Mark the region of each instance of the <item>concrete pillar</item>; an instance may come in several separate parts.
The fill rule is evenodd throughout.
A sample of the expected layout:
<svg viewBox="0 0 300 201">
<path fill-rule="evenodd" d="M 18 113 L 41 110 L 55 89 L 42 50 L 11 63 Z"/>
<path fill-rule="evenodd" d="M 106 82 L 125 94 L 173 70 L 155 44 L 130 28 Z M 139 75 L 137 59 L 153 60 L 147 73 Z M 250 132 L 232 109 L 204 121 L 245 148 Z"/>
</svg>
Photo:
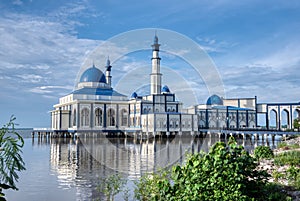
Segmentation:
<svg viewBox="0 0 300 201">
<path fill-rule="evenodd" d="M 287 135 L 285 134 L 283 134 L 282 137 L 282 138 L 285 142 Z"/>
</svg>

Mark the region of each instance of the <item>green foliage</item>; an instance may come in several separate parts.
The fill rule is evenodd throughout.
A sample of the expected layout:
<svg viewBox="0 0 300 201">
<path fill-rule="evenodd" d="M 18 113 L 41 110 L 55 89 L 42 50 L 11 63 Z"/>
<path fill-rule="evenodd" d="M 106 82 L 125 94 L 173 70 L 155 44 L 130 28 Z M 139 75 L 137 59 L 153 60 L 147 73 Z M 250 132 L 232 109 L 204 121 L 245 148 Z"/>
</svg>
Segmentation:
<svg viewBox="0 0 300 201">
<path fill-rule="evenodd" d="M 300 164 L 300 151 L 286 151 L 288 152 L 281 153 L 275 156 L 274 159 L 274 164 L 277 165 L 281 166 L 286 165 L 299 166 Z"/>
<path fill-rule="evenodd" d="M 122 179 L 121 175 L 115 174 L 114 175 L 110 175 L 109 177 L 101 179 L 100 183 L 97 188 L 97 190 L 105 195 L 108 201 L 113 201 L 115 196 L 116 195 L 121 192 L 122 192 L 127 182 L 126 180 Z M 129 195 L 127 189 L 125 192 L 125 199 L 123 200 L 128 200 Z"/>
<path fill-rule="evenodd" d="M 265 200 L 274 201 L 292 201 L 292 198 L 286 194 L 281 190 L 283 190 L 283 186 L 280 185 L 275 183 L 267 183 L 267 184 L 264 189 L 265 192 L 263 193 L 267 195 Z"/>
<path fill-rule="evenodd" d="M 138 187 L 134 190 L 135 196 L 136 200 L 160 200 L 163 198 L 160 194 L 164 194 L 163 189 L 167 190 L 170 186 L 169 179 L 170 181 L 170 171 L 160 170 L 157 173 L 147 174 L 141 177 L 140 180 L 135 182 L 135 185 Z"/>
<path fill-rule="evenodd" d="M 279 172 L 276 170 L 274 170 L 272 174 L 272 178 L 273 177 L 275 182 L 278 182 L 280 178 L 284 178 L 284 174 L 280 172 Z"/>
<path fill-rule="evenodd" d="M 274 157 L 274 154 L 270 147 L 266 146 L 257 146 L 254 150 L 254 154 L 255 158 L 260 159 L 270 159 Z"/>
<path fill-rule="evenodd" d="M 2 189 L 7 189 L 12 188 L 10 189 L 18 190 L 16 186 L 16 182 L 18 181 L 19 177 L 17 172 L 25 170 L 25 164 L 21 156 L 22 150 L 21 150 L 24 144 L 24 140 L 15 130 L 14 125 L 15 117 L 12 116 L 9 122 L 0 129 L 0 200 L 3 199 L 4 201 L 4 194 L 2 193 Z"/>
<path fill-rule="evenodd" d="M 300 188 L 300 169 L 299 167 L 291 166 L 287 169 L 287 177 L 289 181 L 289 184 L 293 186 L 299 190 Z"/>
<path fill-rule="evenodd" d="M 250 156 L 242 147 L 237 145 L 233 138 L 231 138 L 228 146 L 222 142 L 218 142 L 210 149 L 209 153 L 201 153 L 190 155 L 185 165 L 175 165 L 172 170 L 171 179 L 168 178 L 169 174 L 165 173 L 165 174 L 160 173 L 145 177 L 142 178 L 140 183 L 137 186 L 136 192 L 138 193 L 137 199 L 142 200 L 224 200 L 251 200 L 258 199 L 265 200 L 268 196 L 264 193 L 263 188 L 269 175 L 264 171 L 259 171 L 255 169 L 257 166 L 255 159 Z"/>
<path fill-rule="evenodd" d="M 299 129 L 300 127 L 300 120 L 298 117 L 296 120 L 295 118 L 293 123 L 295 124 L 293 124 L 295 129 Z"/>
</svg>

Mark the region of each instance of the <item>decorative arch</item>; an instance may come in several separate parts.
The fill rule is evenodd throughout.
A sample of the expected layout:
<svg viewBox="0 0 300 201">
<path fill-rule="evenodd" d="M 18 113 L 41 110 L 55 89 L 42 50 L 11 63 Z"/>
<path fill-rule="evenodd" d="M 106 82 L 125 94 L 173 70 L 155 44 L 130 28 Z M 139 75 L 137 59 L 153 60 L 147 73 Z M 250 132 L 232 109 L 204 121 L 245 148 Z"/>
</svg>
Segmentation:
<svg viewBox="0 0 300 201">
<path fill-rule="evenodd" d="M 88 108 L 83 108 L 81 111 L 81 126 L 89 126 L 90 119 L 89 110 Z"/>
<path fill-rule="evenodd" d="M 290 117 L 289 117 L 290 115 L 288 110 L 287 109 L 283 109 L 280 114 L 281 119 L 280 122 L 280 128 L 287 129 L 285 128 L 289 128 Z"/>
<path fill-rule="evenodd" d="M 121 116 L 120 114 L 121 120 L 121 126 L 127 126 L 128 124 L 128 113 L 126 109 L 122 109 L 121 112 Z M 146 109 L 145 107 L 144 109 Z"/>
<path fill-rule="evenodd" d="M 116 124 L 116 120 L 115 122 L 116 118 L 116 114 L 114 109 L 113 108 L 109 108 L 107 112 L 107 126 L 115 126 Z"/>
<path fill-rule="evenodd" d="M 296 119 L 300 119 L 300 107 L 299 109 L 297 108 L 293 110 L 292 117 L 292 122 L 293 128 L 295 128 L 294 123 L 294 122 Z"/>
<path fill-rule="evenodd" d="M 277 115 L 278 117 L 277 112 L 275 109 L 272 109 L 269 114 L 269 128 L 272 129 L 276 129 L 278 128 L 277 121 L 278 123 Z"/>
<path fill-rule="evenodd" d="M 72 125 L 75 126 L 76 126 L 76 122 L 77 118 L 76 119 L 77 112 L 76 114 L 76 109 L 74 109 L 73 112 L 73 121 Z"/>
<path fill-rule="evenodd" d="M 103 112 L 101 108 L 97 108 L 95 111 L 95 126 L 103 126 Z"/>
</svg>

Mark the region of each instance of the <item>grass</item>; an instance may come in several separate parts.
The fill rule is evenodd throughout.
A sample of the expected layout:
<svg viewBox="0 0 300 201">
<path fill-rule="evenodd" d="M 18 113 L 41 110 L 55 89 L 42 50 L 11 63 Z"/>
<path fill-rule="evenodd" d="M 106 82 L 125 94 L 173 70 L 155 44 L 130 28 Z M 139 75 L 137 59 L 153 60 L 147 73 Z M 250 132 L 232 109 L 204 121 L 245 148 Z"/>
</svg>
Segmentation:
<svg viewBox="0 0 300 201">
<path fill-rule="evenodd" d="M 286 165 L 296 166 L 300 166 L 300 151 L 289 151 L 287 152 L 281 153 L 275 156 L 274 159 L 274 164 L 277 165 L 281 166 Z"/>
<path fill-rule="evenodd" d="M 300 148 L 300 145 L 298 144 L 292 144 L 290 145 L 285 142 L 282 142 L 278 144 L 277 147 L 278 148 L 285 149 L 283 150 L 295 149 Z"/>
</svg>

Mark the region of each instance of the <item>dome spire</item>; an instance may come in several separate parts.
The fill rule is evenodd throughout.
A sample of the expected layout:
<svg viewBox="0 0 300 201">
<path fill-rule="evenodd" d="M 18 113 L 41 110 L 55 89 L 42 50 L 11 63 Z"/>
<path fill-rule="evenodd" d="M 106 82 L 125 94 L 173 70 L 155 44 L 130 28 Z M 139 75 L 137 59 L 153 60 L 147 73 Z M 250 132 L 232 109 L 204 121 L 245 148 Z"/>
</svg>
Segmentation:
<svg viewBox="0 0 300 201">
<path fill-rule="evenodd" d="M 157 31 L 155 30 L 154 43 L 154 44 L 158 44 L 158 42 Z"/>
<path fill-rule="evenodd" d="M 105 66 L 107 71 L 111 71 L 111 66 L 112 68 L 111 63 L 108 55 L 106 62 L 106 66 Z"/>
<path fill-rule="evenodd" d="M 111 86 L 112 78 L 111 73 L 111 69 L 112 67 L 110 63 L 109 57 L 108 55 L 106 62 L 106 67 L 105 65 L 106 69 L 106 81 L 109 86 Z"/>
<path fill-rule="evenodd" d="M 106 67 L 110 66 L 110 60 L 108 55 L 106 62 Z"/>
</svg>

